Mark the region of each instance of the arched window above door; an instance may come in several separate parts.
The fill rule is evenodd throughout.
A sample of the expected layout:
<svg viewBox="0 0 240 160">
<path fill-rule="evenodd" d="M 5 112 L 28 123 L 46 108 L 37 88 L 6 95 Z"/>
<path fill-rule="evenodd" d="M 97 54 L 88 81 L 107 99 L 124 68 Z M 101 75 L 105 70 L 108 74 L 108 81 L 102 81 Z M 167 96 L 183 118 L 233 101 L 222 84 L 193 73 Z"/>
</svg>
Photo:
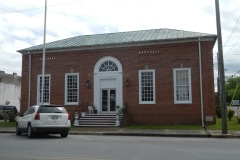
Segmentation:
<svg viewBox="0 0 240 160">
<path fill-rule="evenodd" d="M 108 60 L 103 63 L 101 65 L 99 69 L 99 72 L 105 72 L 114 71 L 118 71 L 118 66 L 113 62 Z"/>
<path fill-rule="evenodd" d="M 98 60 L 94 67 L 94 72 L 95 74 L 99 73 L 104 74 L 109 74 L 109 72 L 114 74 L 117 73 L 122 73 L 122 66 L 118 59 L 115 58 L 110 56 L 105 56 L 107 57 L 102 57 L 102 58 Z"/>
</svg>

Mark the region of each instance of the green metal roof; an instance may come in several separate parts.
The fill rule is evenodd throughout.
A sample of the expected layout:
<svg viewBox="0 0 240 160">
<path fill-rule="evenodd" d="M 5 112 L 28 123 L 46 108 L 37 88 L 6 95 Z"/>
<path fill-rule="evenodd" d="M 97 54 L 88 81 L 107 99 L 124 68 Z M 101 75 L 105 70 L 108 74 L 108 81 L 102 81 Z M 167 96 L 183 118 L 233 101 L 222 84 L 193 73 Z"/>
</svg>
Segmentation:
<svg viewBox="0 0 240 160">
<path fill-rule="evenodd" d="M 192 32 L 179 30 L 169 29 L 153 29 L 151 30 L 143 30 L 137 31 L 121 32 L 101 34 L 89 35 L 78 36 L 61 40 L 46 43 L 46 51 L 51 50 L 60 50 L 78 48 L 86 48 L 84 49 L 95 47 L 107 46 L 122 45 L 126 44 L 130 45 L 133 44 L 153 42 L 168 41 L 172 41 L 192 39 L 201 38 L 212 38 L 214 44 L 217 36 L 213 34 L 209 34 L 196 32 Z M 43 45 L 38 45 L 32 47 L 20 50 L 17 52 L 23 53 L 27 53 L 28 51 L 33 52 L 37 52 L 42 50 L 43 49 Z"/>
</svg>

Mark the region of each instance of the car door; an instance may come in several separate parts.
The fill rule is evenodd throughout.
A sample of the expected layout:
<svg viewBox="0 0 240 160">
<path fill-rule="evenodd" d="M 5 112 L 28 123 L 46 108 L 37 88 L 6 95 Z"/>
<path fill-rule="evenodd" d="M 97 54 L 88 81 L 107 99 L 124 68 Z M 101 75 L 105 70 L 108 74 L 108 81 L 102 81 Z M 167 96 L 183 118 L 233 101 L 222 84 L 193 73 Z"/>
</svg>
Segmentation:
<svg viewBox="0 0 240 160">
<path fill-rule="evenodd" d="M 19 128 L 23 129 L 27 129 L 28 125 L 28 123 L 31 119 L 31 116 L 32 118 L 34 111 L 35 113 L 35 107 L 30 107 L 24 114 L 24 116 L 19 119 L 18 122 Z"/>
</svg>

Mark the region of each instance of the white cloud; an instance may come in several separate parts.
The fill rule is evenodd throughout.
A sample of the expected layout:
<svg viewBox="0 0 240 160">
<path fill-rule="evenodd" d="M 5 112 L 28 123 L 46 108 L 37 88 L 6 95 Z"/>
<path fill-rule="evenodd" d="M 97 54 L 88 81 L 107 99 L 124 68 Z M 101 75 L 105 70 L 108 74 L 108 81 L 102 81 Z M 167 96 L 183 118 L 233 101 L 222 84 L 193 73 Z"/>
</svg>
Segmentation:
<svg viewBox="0 0 240 160">
<path fill-rule="evenodd" d="M 215 5 L 215 1 L 205 0 L 128 0 L 52 0 L 48 0 L 47 19 L 47 34 L 46 41 L 48 42 L 80 35 L 112 32 L 160 28 L 167 28 L 216 34 Z M 43 43 L 44 6 L 45 1 L 41 0 L 9 0 L 0 2 L 0 69 L 10 73 L 15 72 L 21 75 L 21 55 L 15 51 L 17 50 Z M 235 24 L 240 14 L 240 0 L 230 0 L 226 1 L 220 0 L 220 4 L 223 42 L 225 43 L 230 35 Z M 225 56 L 227 60 L 225 63 L 229 73 L 239 70 L 240 66 L 237 61 L 240 55 L 240 42 L 237 42 L 240 35 L 240 24 L 237 30 L 232 36 L 227 45 L 223 48 Z M 27 10 L 22 12 L 5 13 L 21 10 Z M 217 53 L 217 42 L 213 52 Z"/>
</svg>

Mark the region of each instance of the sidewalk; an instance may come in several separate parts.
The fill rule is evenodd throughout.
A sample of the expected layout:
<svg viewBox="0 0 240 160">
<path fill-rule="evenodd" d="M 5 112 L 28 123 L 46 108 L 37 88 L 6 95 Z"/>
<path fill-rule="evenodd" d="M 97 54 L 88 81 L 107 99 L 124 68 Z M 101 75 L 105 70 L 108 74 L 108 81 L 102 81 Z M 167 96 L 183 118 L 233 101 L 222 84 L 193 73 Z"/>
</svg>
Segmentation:
<svg viewBox="0 0 240 160">
<path fill-rule="evenodd" d="M 78 135 L 104 135 L 125 136 L 142 136 L 163 137 L 198 137 L 205 138 L 209 137 L 216 138 L 240 138 L 240 131 L 229 131 L 229 134 L 225 135 L 222 135 L 221 130 L 207 131 L 209 130 L 178 130 L 160 129 L 154 130 L 140 129 L 136 129 L 116 128 L 110 128 L 90 127 L 72 127 L 69 133 L 69 134 Z M 15 129 L 14 127 L 11 127 L 7 128 L 0 128 L 0 133 L 15 133 Z"/>
</svg>

